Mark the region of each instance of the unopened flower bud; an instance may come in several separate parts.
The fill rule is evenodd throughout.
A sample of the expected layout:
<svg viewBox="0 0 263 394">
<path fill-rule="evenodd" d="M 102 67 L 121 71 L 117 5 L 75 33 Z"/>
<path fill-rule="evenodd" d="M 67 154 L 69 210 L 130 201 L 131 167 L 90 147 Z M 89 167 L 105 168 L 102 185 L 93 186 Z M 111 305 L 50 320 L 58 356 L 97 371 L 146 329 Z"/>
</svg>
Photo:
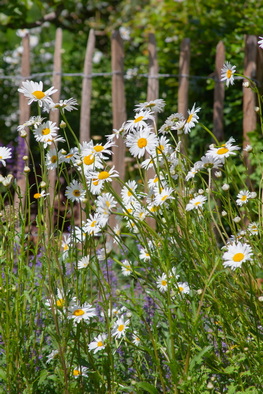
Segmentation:
<svg viewBox="0 0 263 394">
<path fill-rule="evenodd" d="M 24 172 L 27 173 L 31 172 L 30 171 L 30 168 L 27 166 L 24 167 Z"/>
<path fill-rule="evenodd" d="M 222 172 L 220 171 L 216 171 L 215 174 L 216 177 L 218 178 L 222 177 Z"/>
<path fill-rule="evenodd" d="M 229 184 L 225 184 L 222 186 L 222 190 L 226 191 L 229 190 L 230 187 Z"/>
<path fill-rule="evenodd" d="M 260 109 L 257 105 L 254 109 L 256 113 L 259 113 L 260 111 Z"/>
<path fill-rule="evenodd" d="M 28 156 L 23 156 L 22 160 L 23 158 L 23 161 L 27 161 L 28 160 Z"/>
<path fill-rule="evenodd" d="M 20 133 L 20 137 L 25 138 L 27 137 L 27 131 L 25 130 L 21 130 Z"/>
<path fill-rule="evenodd" d="M 242 87 L 249 88 L 250 85 L 248 81 L 244 81 L 242 85 L 244 86 Z"/>
<path fill-rule="evenodd" d="M 66 123 L 62 120 L 60 123 L 60 128 L 66 128 Z"/>
<path fill-rule="evenodd" d="M 241 220 L 242 219 L 238 216 L 233 219 L 233 220 L 235 223 L 239 223 Z"/>
<path fill-rule="evenodd" d="M 227 216 L 227 212 L 226 211 L 222 211 L 221 214 L 223 217 L 226 216 Z"/>
<path fill-rule="evenodd" d="M 46 182 L 42 181 L 41 181 L 39 186 L 41 187 L 39 188 L 45 188 L 46 186 Z"/>
</svg>

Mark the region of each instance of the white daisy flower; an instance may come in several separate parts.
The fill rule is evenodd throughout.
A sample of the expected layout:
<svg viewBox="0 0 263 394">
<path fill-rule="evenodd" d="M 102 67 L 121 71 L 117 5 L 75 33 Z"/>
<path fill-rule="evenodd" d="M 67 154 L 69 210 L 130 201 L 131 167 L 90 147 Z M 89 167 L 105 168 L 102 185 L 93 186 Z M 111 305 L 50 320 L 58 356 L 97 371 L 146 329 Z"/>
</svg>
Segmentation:
<svg viewBox="0 0 263 394">
<path fill-rule="evenodd" d="M 229 62 L 225 62 L 222 69 L 221 70 L 221 81 L 226 81 L 226 85 L 228 88 L 229 84 L 233 85 L 234 83 L 234 74 L 236 70 L 236 66 L 232 66 Z"/>
<path fill-rule="evenodd" d="M 44 92 L 43 89 L 43 83 L 41 80 L 38 84 L 38 82 L 29 81 L 27 80 L 22 82 L 22 87 L 17 90 L 21 93 L 24 94 L 25 97 L 29 99 L 28 104 L 29 105 L 33 102 L 37 102 L 40 107 L 47 105 L 52 101 L 50 97 L 50 96 L 56 92 L 58 91 L 52 87 L 50 88 Z"/>
<path fill-rule="evenodd" d="M 235 242 L 237 243 L 230 244 L 227 249 L 227 250 L 223 255 L 223 259 L 224 261 L 223 266 L 225 267 L 229 267 L 233 270 L 240 267 L 244 261 L 250 261 L 252 258 L 252 249 L 249 244 L 245 243 L 243 244 L 240 242 Z"/>
<path fill-rule="evenodd" d="M 109 215 L 115 207 L 116 207 L 117 203 L 114 197 L 109 193 L 104 193 L 101 195 L 99 195 L 96 201 L 96 207 L 97 205 L 96 211 L 101 214 L 105 214 Z"/>
<path fill-rule="evenodd" d="M 230 155 L 234 155 L 236 154 L 235 151 L 240 149 L 241 148 L 235 145 L 232 145 L 235 141 L 233 137 L 231 137 L 226 143 L 221 145 L 220 147 L 216 147 L 212 146 L 207 152 L 207 153 L 219 158 L 224 162 L 224 159 L 229 157 Z"/>
<path fill-rule="evenodd" d="M 69 234 L 65 234 L 64 233 L 63 238 L 61 242 L 62 253 L 65 258 L 68 254 L 69 248 L 70 250 L 71 243 L 72 239 L 71 241 L 71 236 Z"/>
<path fill-rule="evenodd" d="M 208 198 L 202 195 L 198 195 L 189 201 L 189 202 L 186 206 L 186 211 L 189 211 L 194 209 L 198 209 L 202 207 L 203 206 L 207 199 Z"/>
<path fill-rule="evenodd" d="M 259 231 L 259 227 L 258 223 L 253 222 L 249 224 L 248 227 L 248 232 L 253 235 L 257 235 Z"/>
<path fill-rule="evenodd" d="M 111 182 L 113 178 L 118 177 L 119 177 L 119 173 L 114 169 L 114 165 L 109 171 L 106 169 L 102 170 L 104 171 L 100 171 L 94 172 L 96 171 L 92 171 L 85 177 L 88 179 L 92 179 L 92 181 L 96 180 L 100 183 L 102 184 L 105 182 Z"/>
<path fill-rule="evenodd" d="M 150 261 L 151 257 L 148 251 L 146 251 L 143 247 L 140 251 L 139 258 L 144 261 Z"/>
<path fill-rule="evenodd" d="M 85 256 L 83 257 L 79 260 L 77 265 L 78 269 L 86 268 L 89 264 L 90 263 L 90 259 L 89 256 Z"/>
<path fill-rule="evenodd" d="M 56 148 L 51 148 L 46 154 L 46 166 L 48 170 L 55 170 L 62 161 L 62 157 L 63 158 L 61 153 L 59 150 L 58 152 Z"/>
<path fill-rule="evenodd" d="M 148 127 L 147 122 L 147 120 L 154 120 L 154 118 L 151 111 L 149 110 L 142 110 L 137 113 L 136 114 L 133 120 L 128 120 L 125 125 L 124 127 L 126 131 L 138 130 L 139 129 L 143 127 L 143 128 L 147 128 Z"/>
<path fill-rule="evenodd" d="M 161 156 L 163 155 L 167 155 L 171 150 L 171 146 L 168 139 L 164 136 L 162 136 L 158 138 L 158 144 L 156 148 L 156 153 Z"/>
<path fill-rule="evenodd" d="M 20 132 L 26 128 L 27 127 L 35 126 L 33 127 L 35 128 L 39 127 L 41 123 L 42 123 L 45 118 L 43 118 L 40 116 L 31 116 L 30 119 L 21 125 L 18 126 L 17 129 Z"/>
<path fill-rule="evenodd" d="M 263 37 L 259 37 L 258 43 L 259 47 L 263 49 Z"/>
<path fill-rule="evenodd" d="M 130 262 L 128 260 L 124 260 L 122 263 L 122 265 L 121 270 L 123 275 L 125 276 L 129 276 L 132 272 L 132 268 Z"/>
<path fill-rule="evenodd" d="M 86 240 L 87 232 L 84 227 L 85 223 L 82 223 L 83 227 L 76 226 L 72 228 L 71 237 L 74 241 L 80 242 L 82 243 Z"/>
<path fill-rule="evenodd" d="M 219 157 L 215 156 L 211 154 L 207 153 L 206 155 L 202 157 L 200 161 L 196 162 L 194 166 L 198 169 L 204 168 L 205 169 L 212 168 L 217 169 L 223 165 L 223 164 Z"/>
<path fill-rule="evenodd" d="M 141 342 L 140 338 L 136 335 L 136 334 L 135 332 L 133 335 L 132 333 L 132 339 L 133 345 L 134 343 L 137 347 Z"/>
<path fill-rule="evenodd" d="M 53 304 L 54 305 L 58 308 L 60 309 L 65 307 L 66 303 L 66 299 L 64 293 L 59 289 L 57 289 L 57 293 L 55 297 L 53 296 L 55 295 L 51 294 L 50 299 L 45 302 L 45 305 L 49 308 L 51 308 Z"/>
<path fill-rule="evenodd" d="M 251 193 L 249 191 L 245 190 L 241 190 L 238 194 L 237 196 L 237 200 L 236 201 L 237 205 L 241 206 L 247 203 L 248 201 L 251 197 Z"/>
<path fill-rule="evenodd" d="M 15 177 L 11 174 L 9 174 L 5 177 L 4 178 L 1 174 L 0 177 L 1 178 L 0 181 L 3 185 L 4 186 L 6 187 L 10 185 L 12 182 L 14 178 Z"/>
<path fill-rule="evenodd" d="M 161 205 L 167 201 L 168 200 L 174 199 L 176 198 L 172 196 L 172 194 L 174 191 L 175 190 L 169 187 L 166 187 L 160 190 L 162 191 L 160 193 L 158 189 L 157 191 L 155 188 L 155 197 L 154 204 L 157 206 Z"/>
<path fill-rule="evenodd" d="M 156 136 L 151 130 L 149 127 L 145 127 L 144 129 L 140 129 L 132 133 L 127 135 L 126 142 L 126 144 L 129 148 L 130 152 L 133 157 L 136 157 L 141 158 L 146 152 L 150 154 L 154 153 L 156 148 L 158 144 L 158 140 Z"/>
<path fill-rule="evenodd" d="M 187 282 L 178 282 L 177 284 L 177 288 L 180 293 L 183 294 L 189 294 L 190 290 L 190 288 Z"/>
<path fill-rule="evenodd" d="M 71 99 L 61 100 L 58 103 L 50 102 L 49 106 L 49 110 L 53 111 L 57 109 L 61 109 L 64 114 L 64 112 L 65 110 L 69 112 L 74 111 L 72 110 L 77 110 L 77 107 L 76 107 L 78 104 L 77 100 L 74 98 L 69 98 Z"/>
<path fill-rule="evenodd" d="M 49 195 L 49 193 L 45 193 L 45 192 L 43 189 L 40 193 L 38 192 L 33 195 L 33 196 L 35 199 L 39 199 L 44 197 L 48 195 Z"/>
<path fill-rule="evenodd" d="M 82 184 L 76 180 L 73 180 L 66 188 L 65 194 L 67 198 L 73 202 L 80 202 L 84 200 L 85 198 L 85 191 Z"/>
<path fill-rule="evenodd" d="M 57 138 L 57 133 L 58 127 L 55 125 L 57 124 L 50 121 L 47 121 L 34 130 L 34 136 L 36 140 L 37 141 L 43 143 L 47 143 L 51 140 L 52 141 L 56 136 Z"/>
<path fill-rule="evenodd" d="M 1 147 L 0 148 L 0 163 L 2 163 L 4 167 L 5 165 L 6 167 L 6 160 L 11 158 L 12 156 L 11 152 L 12 152 L 11 148 Z"/>
<path fill-rule="evenodd" d="M 199 168 L 198 170 L 195 166 L 191 168 L 187 174 L 185 178 L 186 181 L 190 181 L 189 180 L 194 178 L 195 176 L 199 171 Z"/>
<path fill-rule="evenodd" d="M 78 148 L 74 147 L 73 148 L 72 147 L 68 153 L 66 151 L 62 151 L 62 156 L 61 158 L 62 162 L 74 164 L 76 160 L 75 156 L 78 154 Z"/>
<path fill-rule="evenodd" d="M 105 225 L 104 221 L 102 224 L 101 218 L 101 214 L 100 216 L 97 212 L 93 215 L 90 214 L 90 215 L 85 224 L 84 228 L 86 233 L 90 234 L 91 235 L 97 235 L 99 232 L 100 234 L 101 228 Z"/>
<path fill-rule="evenodd" d="M 119 339 L 120 338 L 123 336 L 125 336 L 125 332 L 127 329 L 129 325 L 129 320 L 127 320 L 125 321 L 123 317 L 120 317 L 115 323 L 112 332 L 112 336 L 114 336 Z"/>
<path fill-rule="evenodd" d="M 154 113 L 158 113 L 163 112 L 165 105 L 165 101 L 162 99 L 158 99 L 154 100 L 150 100 L 152 101 L 137 104 L 135 110 L 136 112 L 140 112 L 142 110 L 150 110 L 154 112 Z"/>
<path fill-rule="evenodd" d="M 68 318 L 71 319 L 73 319 L 74 324 L 78 324 L 80 321 L 85 320 L 89 321 L 92 317 L 96 316 L 96 310 L 89 304 L 84 304 L 83 306 L 75 305 L 70 306 L 70 312 L 71 312 Z"/>
<path fill-rule="evenodd" d="M 126 182 L 121 191 L 121 195 L 122 199 L 125 204 L 128 204 L 136 200 L 136 191 L 138 184 L 135 180 L 130 180 Z"/>
<path fill-rule="evenodd" d="M 189 109 L 188 112 L 188 117 L 185 122 L 184 125 L 184 133 L 187 134 L 190 132 L 191 128 L 193 128 L 198 121 L 199 118 L 197 114 L 201 109 L 200 107 L 196 108 L 195 107 L 195 103 L 190 111 Z"/>
<path fill-rule="evenodd" d="M 78 366 L 74 368 L 72 372 L 73 377 L 77 379 L 78 378 L 81 376 L 82 377 L 88 377 L 88 371 L 89 371 L 87 367 L 79 366 Z"/>
<path fill-rule="evenodd" d="M 96 353 L 101 350 L 105 349 L 106 343 L 105 345 L 105 341 L 107 337 L 107 335 L 105 334 L 101 334 L 94 338 L 94 339 L 88 346 L 89 350 L 94 350 L 94 353 Z"/>
<path fill-rule="evenodd" d="M 170 130 L 173 130 L 174 123 L 171 121 L 166 120 L 164 124 L 162 125 L 158 131 L 159 133 L 164 135 L 170 132 L 172 131 Z"/>
<path fill-rule="evenodd" d="M 158 289 L 162 292 L 168 291 L 167 290 L 168 286 L 167 277 L 167 276 L 164 272 L 162 275 L 158 277 L 156 282 L 157 286 Z"/>
</svg>

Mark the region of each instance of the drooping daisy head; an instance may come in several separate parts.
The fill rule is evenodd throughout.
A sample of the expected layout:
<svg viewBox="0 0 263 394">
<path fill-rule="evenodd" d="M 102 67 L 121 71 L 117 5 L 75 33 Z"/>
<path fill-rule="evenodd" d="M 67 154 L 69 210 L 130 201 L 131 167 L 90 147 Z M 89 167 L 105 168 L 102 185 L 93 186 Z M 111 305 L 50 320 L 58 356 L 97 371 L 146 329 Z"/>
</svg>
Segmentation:
<svg viewBox="0 0 263 394">
<path fill-rule="evenodd" d="M 263 49 L 263 37 L 261 37 L 259 36 L 258 44 L 261 49 Z"/>
<path fill-rule="evenodd" d="M 224 262 L 223 265 L 225 267 L 229 267 L 233 270 L 241 266 L 243 262 L 252 260 L 252 249 L 250 245 L 246 243 L 236 242 L 229 245 L 226 252 L 224 252 L 223 257 Z"/>
<path fill-rule="evenodd" d="M 136 105 L 136 107 L 135 111 L 138 112 L 142 111 L 143 110 L 149 110 L 149 109 L 155 113 L 159 113 L 164 111 L 163 110 L 165 105 L 165 101 L 162 99 L 155 99 L 157 100 L 152 100 L 148 102 L 141 103 Z"/>
<path fill-rule="evenodd" d="M 190 131 L 195 125 L 198 121 L 199 118 L 197 114 L 200 111 L 201 107 L 195 108 L 195 103 L 190 111 L 189 109 L 188 112 L 188 116 L 184 124 L 184 133 L 187 134 L 190 132 Z"/>
</svg>

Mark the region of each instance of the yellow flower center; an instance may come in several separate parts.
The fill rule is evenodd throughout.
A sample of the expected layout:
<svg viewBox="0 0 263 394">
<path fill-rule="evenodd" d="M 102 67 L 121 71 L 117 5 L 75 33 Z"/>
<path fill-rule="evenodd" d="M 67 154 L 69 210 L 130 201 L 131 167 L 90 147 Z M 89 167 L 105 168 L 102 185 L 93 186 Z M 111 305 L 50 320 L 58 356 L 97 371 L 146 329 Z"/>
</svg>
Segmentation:
<svg viewBox="0 0 263 394">
<path fill-rule="evenodd" d="M 143 121 L 144 116 L 138 116 L 138 117 L 134 119 L 134 123 L 137 123 L 141 121 L 142 119 Z"/>
<path fill-rule="evenodd" d="M 145 138 L 140 138 L 139 140 L 138 138 L 137 144 L 139 148 L 143 148 L 147 146 L 147 139 Z"/>
<path fill-rule="evenodd" d="M 74 316 L 81 316 L 85 314 L 85 311 L 81 309 L 76 309 L 73 313 Z"/>
<path fill-rule="evenodd" d="M 32 92 L 32 95 L 36 98 L 40 100 L 41 99 L 44 97 L 45 97 L 45 93 L 41 91 L 36 91 Z"/>
<path fill-rule="evenodd" d="M 97 347 L 102 347 L 103 346 L 103 342 L 102 341 L 98 341 L 100 342 L 97 342 Z"/>
<path fill-rule="evenodd" d="M 159 145 L 157 148 L 157 152 L 158 154 L 162 153 L 164 149 L 164 145 Z"/>
<path fill-rule="evenodd" d="M 81 374 L 81 372 L 79 370 L 75 369 L 73 371 L 73 375 L 76 376 L 82 375 Z"/>
<path fill-rule="evenodd" d="M 227 70 L 226 75 L 227 78 L 230 79 L 233 73 L 232 70 Z"/>
<path fill-rule="evenodd" d="M 42 197 L 43 196 L 39 193 L 35 193 L 33 197 L 36 199 L 38 199 Z"/>
<path fill-rule="evenodd" d="M 222 147 L 218 149 L 217 152 L 218 155 L 222 155 L 227 153 L 228 151 L 229 153 L 229 149 L 225 147 Z"/>
<path fill-rule="evenodd" d="M 73 155 L 74 154 L 69 154 L 65 156 L 67 158 L 71 158 Z"/>
<path fill-rule="evenodd" d="M 86 165 L 90 165 L 94 163 L 95 159 L 93 155 L 91 154 L 86 156 L 85 156 L 83 160 L 83 163 Z"/>
<path fill-rule="evenodd" d="M 181 286 L 179 286 L 179 291 L 182 292 L 183 292 L 184 288 Z"/>
<path fill-rule="evenodd" d="M 202 202 L 198 201 L 193 204 L 193 205 L 197 206 Z"/>
<path fill-rule="evenodd" d="M 79 197 L 80 195 L 80 190 L 76 189 L 71 193 L 76 197 Z"/>
<path fill-rule="evenodd" d="M 0 156 L 0 160 L 1 159 L 4 157 Z"/>
<path fill-rule="evenodd" d="M 50 128 L 46 128 L 42 129 L 41 133 L 43 134 L 41 135 L 46 135 L 50 134 Z"/>
<path fill-rule="evenodd" d="M 110 176 L 109 172 L 105 171 L 101 171 L 98 175 L 98 179 L 101 180 L 106 179 Z"/>
<path fill-rule="evenodd" d="M 65 251 L 69 250 L 69 248 L 68 244 L 65 244 L 63 247 L 64 252 Z"/>
<path fill-rule="evenodd" d="M 161 200 L 164 201 L 170 196 L 168 195 L 166 195 L 162 197 Z"/>
<path fill-rule="evenodd" d="M 118 330 L 119 332 L 123 331 L 125 327 L 124 324 L 122 324 L 118 326 Z"/>
<path fill-rule="evenodd" d="M 57 157 L 58 156 L 54 155 L 51 157 L 51 161 L 53 164 L 57 162 Z"/>
<path fill-rule="evenodd" d="M 90 227 L 95 227 L 97 221 L 95 219 L 90 225 Z"/>
<path fill-rule="evenodd" d="M 162 280 L 161 283 L 162 286 L 166 286 L 167 285 L 167 281 L 166 280 Z"/>
<path fill-rule="evenodd" d="M 190 123 L 193 117 L 193 114 L 190 114 L 186 122 L 186 123 Z"/>
<path fill-rule="evenodd" d="M 247 196 L 245 195 L 244 195 L 240 198 L 242 202 L 243 201 L 246 201 L 247 200 Z"/>
<path fill-rule="evenodd" d="M 94 186 L 97 186 L 99 183 L 97 179 L 93 179 L 92 182 Z"/>
<path fill-rule="evenodd" d="M 239 262 L 243 260 L 245 256 L 243 253 L 237 253 L 233 256 L 232 260 L 235 262 Z"/>
<path fill-rule="evenodd" d="M 98 145 L 93 148 L 96 152 L 100 152 L 104 150 L 104 146 L 102 145 Z"/>
<path fill-rule="evenodd" d="M 56 302 L 56 306 L 59 307 L 63 307 L 65 304 L 65 300 L 63 299 L 58 299 Z"/>
<path fill-rule="evenodd" d="M 132 194 L 128 189 L 127 194 L 129 197 L 133 195 Z"/>
</svg>

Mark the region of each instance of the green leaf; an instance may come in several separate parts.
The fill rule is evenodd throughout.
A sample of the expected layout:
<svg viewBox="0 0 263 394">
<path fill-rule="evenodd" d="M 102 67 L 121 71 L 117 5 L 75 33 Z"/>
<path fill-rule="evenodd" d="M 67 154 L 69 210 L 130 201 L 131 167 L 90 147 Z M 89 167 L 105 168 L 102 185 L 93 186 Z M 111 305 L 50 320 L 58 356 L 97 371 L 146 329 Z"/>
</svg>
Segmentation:
<svg viewBox="0 0 263 394">
<path fill-rule="evenodd" d="M 140 388 L 141 388 L 152 394 L 158 394 L 158 390 L 151 384 L 147 382 L 139 382 L 138 384 L 137 382 L 137 387 Z"/>
<path fill-rule="evenodd" d="M 39 386 L 46 380 L 48 375 L 48 371 L 46 370 L 42 370 L 40 374 L 39 381 L 38 379 L 38 384 Z"/>
<path fill-rule="evenodd" d="M 0 369 L 0 379 L 5 380 L 6 380 L 6 373 L 1 367 Z"/>
</svg>

